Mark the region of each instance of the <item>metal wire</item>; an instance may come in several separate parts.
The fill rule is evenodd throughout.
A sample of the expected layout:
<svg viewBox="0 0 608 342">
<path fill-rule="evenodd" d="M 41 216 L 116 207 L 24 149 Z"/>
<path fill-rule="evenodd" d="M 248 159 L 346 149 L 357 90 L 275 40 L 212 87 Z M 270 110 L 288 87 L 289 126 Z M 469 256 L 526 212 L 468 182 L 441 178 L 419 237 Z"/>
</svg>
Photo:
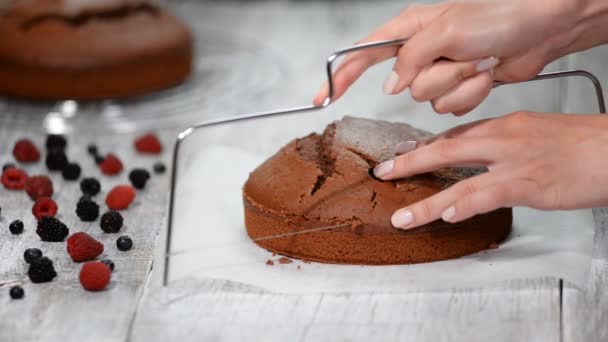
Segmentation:
<svg viewBox="0 0 608 342">
<path fill-rule="evenodd" d="M 279 116 L 320 110 L 328 106 L 332 103 L 334 92 L 333 65 L 336 60 L 343 55 L 362 50 L 403 45 L 408 39 L 398 39 L 396 40 L 387 40 L 357 45 L 341 49 L 333 53 L 327 58 L 326 65 L 328 92 L 327 96 L 321 104 L 317 106 L 313 105 L 296 107 L 267 111 L 257 112 L 223 118 L 199 122 L 189 127 L 178 134 L 174 147 L 171 173 L 170 190 L 169 210 L 163 269 L 163 286 L 167 286 L 169 282 L 171 249 L 172 237 L 174 228 L 173 221 L 175 210 L 175 197 L 177 182 L 179 156 L 179 152 L 183 141 L 197 129 L 239 121 L 245 121 L 253 119 L 261 119 Z M 598 79 L 592 74 L 583 70 L 572 70 L 570 71 L 562 71 L 540 74 L 534 78 L 523 82 L 539 81 L 542 80 L 576 76 L 583 77 L 591 81 L 593 84 L 597 99 L 600 114 L 606 112 L 602 88 Z M 494 88 L 508 84 L 506 83 L 494 82 Z M 281 237 L 285 234 L 278 234 L 277 238 Z"/>
</svg>

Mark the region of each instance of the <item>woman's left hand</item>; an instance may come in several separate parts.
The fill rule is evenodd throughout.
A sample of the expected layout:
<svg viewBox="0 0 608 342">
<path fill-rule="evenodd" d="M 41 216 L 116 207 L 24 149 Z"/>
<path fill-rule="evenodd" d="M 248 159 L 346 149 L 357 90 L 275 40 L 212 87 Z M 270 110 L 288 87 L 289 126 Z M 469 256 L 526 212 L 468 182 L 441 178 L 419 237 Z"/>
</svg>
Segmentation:
<svg viewBox="0 0 608 342">
<path fill-rule="evenodd" d="M 525 206 L 540 209 L 573 209 L 608 205 L 608 117 L 597 115 L 516 112 L 502 117 L 470 123 L 447 131 L 426 142 L 421 143 L 416 149 L 377 166 L 374 170 L 375 175 L 384 180 L 393 180 L 452 166 L 486 166 L 489 171 L 462 181 L 426 199 L 396 211 L 390 220 L 395 227 L 407 229 L 422 225 L 441 218 L 449 222 L 458 222 L 501 207 Z"/>
</svg>

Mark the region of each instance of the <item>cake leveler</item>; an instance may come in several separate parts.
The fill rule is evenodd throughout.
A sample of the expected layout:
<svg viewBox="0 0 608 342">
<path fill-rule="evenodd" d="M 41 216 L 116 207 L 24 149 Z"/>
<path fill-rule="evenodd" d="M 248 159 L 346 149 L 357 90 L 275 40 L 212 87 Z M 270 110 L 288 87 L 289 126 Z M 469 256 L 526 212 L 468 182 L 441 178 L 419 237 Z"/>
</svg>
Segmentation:
<svg viewBox="0 0 608 342">
<path fill-rule="evenodd" d="M 285 115 L 302 113 L 320 110 L 331 104 L 334 92 L 333 67 L 336 60 L 340 57 L 350 53 L 367 49 L 389 47 L 403 45 L 408 39 L 398 39 L 367 43 L 344 48 L 333 53 L 327 58 L 326 65 L 328 88 L 328 95 L 319 106 L 311 105 L 275 110 L 251 113 L 217 119 L 200 122 L 189 127 L 178 134 L 174 147 L 171 175 L 168 223 L 164 256 L 163 287 L 168 284 L 170 269 L 171 246 L 174 227 L 173 222 L 176 200 L 175 195 L 180 148 L 184 140 L 196 130 L 212 126 L 247 120 L 267 118 Z M 599 80 L 592 74 L 583 70 L 569 70 L 539 74 L 534 78 L 520 83 L 542 80 L 576 76 L 583 77 L 592 82 L 597 100 L 599 113 L 606 113 L 602 89 Z M 352 223 L 317 227 L 291 232 L 254 238 L 251 240 L 258 241 L 282 238 L 302 234 L 310 234 L 321 231 L 349 227 Z M 416 233 L 426 230 L 422 227 L 406 231 L 410 233 Z M 501 86 L 507 83 L 495 82 L 494 87 Z"/>
</svg>

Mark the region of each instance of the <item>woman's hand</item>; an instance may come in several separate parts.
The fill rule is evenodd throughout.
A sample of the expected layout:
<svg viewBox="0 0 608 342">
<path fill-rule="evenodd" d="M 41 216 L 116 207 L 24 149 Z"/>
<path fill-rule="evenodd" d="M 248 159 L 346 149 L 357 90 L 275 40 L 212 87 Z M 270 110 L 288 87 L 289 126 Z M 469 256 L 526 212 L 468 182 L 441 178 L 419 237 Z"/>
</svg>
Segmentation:
<svg viewBox="0 0 608 342">
<path fill-rule="evenodd" d="M 360 51 L 348 55 L 335 73 L 335 92 L 333 100 L 338 99 L 369 67 L 392 57 L 397 57 L 393 70 L 384 84 L 384 91 L 388 94 L 397 94 L 408 88 L 416 101 L 430 101 L 438 113 L 464 114 L 480 104 L 490 91 L 494 80 L 505 82 L 512 82 L 530 79 L 542 70 L 547 63 L 575 50 L 586 48 L 608 38 L 608 30 L 603 31 L 597 28 L 599 22 L 606 29 L 606 20 L 597 20 L 607 0 L 511 0 L 461 0 L 429 5 L 412 5 L 359 43 L 409 37 L 403 46 Z M 328 89 L 326 84 L 320 91 L 314 101 L 317 106 L 326 98 Z M 590 38 L 585 35 L 590 32 L 595 34 Z"/>
<path fill-rule="evenodd" d="M 373 171 L 377 177 L 386 180 L 398 179 L 447 167 L 469 165 L 486 166 L 490 171 L 462 181 L 426 199 L 396 211 L 390 220 L 395 227 L 409 229 L 441 218 L 449 222 L 458 222 L 479 214 L 488 212 L 501 207 L 524 206 L 547 210 L 585 208 L 608 205 L 608 122 L 608 118 L 601 115 L 576 115 L 518 112 L 503 117 L 480 121 L 454 128 L 421 145 L 412 151 L 378 165 Z"/>
</svg>

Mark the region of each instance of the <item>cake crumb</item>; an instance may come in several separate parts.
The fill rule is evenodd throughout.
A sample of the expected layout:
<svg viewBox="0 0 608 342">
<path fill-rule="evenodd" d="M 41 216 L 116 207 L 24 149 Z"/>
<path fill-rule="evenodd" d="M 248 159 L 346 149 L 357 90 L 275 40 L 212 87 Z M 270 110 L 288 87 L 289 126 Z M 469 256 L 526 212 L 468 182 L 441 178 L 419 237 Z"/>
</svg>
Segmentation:
<svg viewBox="0 0 608 342">
<path fill-rule="evenodd" d="M 275 257 L 277 254 L 273 252 L 272 255 L 272 257 Z"/>
<path fill-rule="evenodd" d="M 274 262 L 270 259 L 269 258 L 266 262 L 266 265 L 271 266 L 275 265 L 274 264 Z"/>
<path fill-rule="evenodd" d="M 499 245 L 497 243 L 493 242 L 488 246 L 488 249 L 498 249 L 499 247 Z"/>
<path fill-rule="evenodd" d="M 281 264 L 289 264 L 293 262 L 291 259 L 284 257 L 282 257 L 278 259 L 278 262 Z"/>
<path fill-rule="evenodd" d="M 297 269 L 300 270 L 301 268 L 300 264 L 299 266 L 298 264 Z"/>
</svg>

